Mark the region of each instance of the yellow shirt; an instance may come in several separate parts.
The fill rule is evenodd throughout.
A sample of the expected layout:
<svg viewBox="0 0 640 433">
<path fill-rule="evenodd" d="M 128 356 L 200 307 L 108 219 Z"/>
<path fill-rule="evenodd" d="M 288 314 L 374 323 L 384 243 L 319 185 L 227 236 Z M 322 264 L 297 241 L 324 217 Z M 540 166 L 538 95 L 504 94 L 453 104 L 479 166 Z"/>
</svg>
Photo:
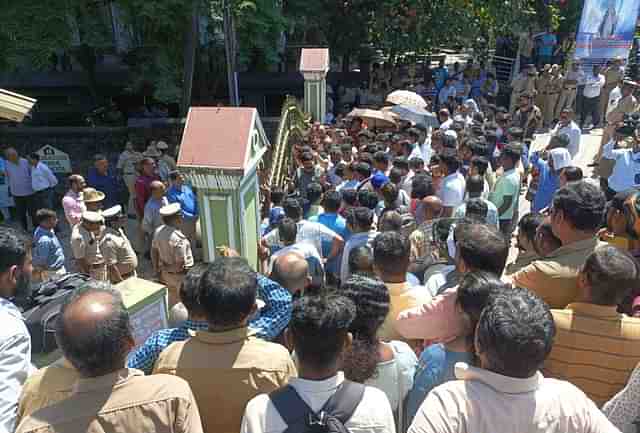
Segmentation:
<svg viewBox="0 0 640 433">
<path fill-rule="evenodd" d="M 145 376 L 141 371 L 132 369 L 123 369 L 116 372 L 95 378 L 80 378 L 73 387 L 73 395 L 66 399 L 37 411 L 23 419 L 15 433 L 44 433 L 55 432 L 78 433 L 135 432 L 173 433 L 202 433 L 200 415 L 192 393 L 186 382 L 179 378 L 167 375 Z"/>
<path fill-rule="evenodd" d="M 562 310 L 552 310 L 557 331 L 552 351 L 545 363 L 543 371 L 548 376 L 569 381 L 580 388 L 600 406 L 625 387 L 631 373 L 640 361 L 640 319 L 633 318 L 617 313 L 616 306 L 602 306 L 585 303 L 572 303 Z"/>
<path fill-rule="evenodd" d="M 431 295 L 425 287 L 421 286 L 416 287 L 412 287 L 406 282 L 401 283 L 385 283 L 388 289 L 390 297 L 390 305 L 389 312 L 385 320 L 378 333 L 379 338 L 384 341 L 399 340 L 406 341 L 396 329 L 396 322 L 401 312 L 418 307 L 427 302 L 431 299 Z"/>
<path fill-rule="evenodd" d="M 511 276 L 513 284 L 519 287 L 526 288 L 539 295 L 552 308 L 564 308 L 572 302 L 576 301 L 578 296 L 577 277 L 579 271 L 588 256 L 599 246 L 605 245 L 595 237 L 563 246 L 544 258 L 533 262 Z"/>
<path fill-rule="evenodd" d="M 283 346 L 256 338 L 253 331 L 248 328 L 239 328 L 230 331 L 217 333 L 201 331 L 196 333 L 191 332 L 192 337 L 186 341 L 174 343 L 162 352 L 156 362 L 153 373 L 165 373 L 175 375 L 184 379 L 190 384 L 201 412 L 204 431 L 208 433 L 238 433 L 246 403 L 260 393 L 268 393 L 288 383 L 289 378 L 297 376 L 297 370 L 287 350 Z"/>
</svg>

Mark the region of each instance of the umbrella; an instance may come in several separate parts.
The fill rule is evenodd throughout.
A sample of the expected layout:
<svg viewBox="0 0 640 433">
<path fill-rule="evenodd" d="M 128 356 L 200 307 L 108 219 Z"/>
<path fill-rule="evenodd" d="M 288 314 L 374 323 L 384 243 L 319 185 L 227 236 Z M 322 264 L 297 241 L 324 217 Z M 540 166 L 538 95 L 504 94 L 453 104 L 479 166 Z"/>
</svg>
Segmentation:
<svg viewBox="0 0 640 433">
<path fill-rule="evenodd" d="M 390 108 L 391 112 L 396 114 L 403 120 L 422 125 L 427 128 L 430 127 L 438 127 L 439 123 L 436 115 L 435 114 L 424 109 L 409 105 L 396 105 Z"/>
<path fill-rule="evenodd" d="M 427 104 L 423 97 L 416 93 L 411 91 L 398 90 L 389 94 L 386 99 L 386 102 L 396 105 L 409 105 L 414 106 L 420 108 L 425 108 Z"/>
<path fill-rule="evenodd" d="M 356 108 L 351 111 L 347 116 L 353 118 L 355 117 L 360 118 L 367 122 L 367 124 L 370 128 L 374 128 L 395 127 L 396 125 L 395 114 L 387 112 L 383 112 L 378 110 L 364 109 L 360 109 Z"/>
</svg>

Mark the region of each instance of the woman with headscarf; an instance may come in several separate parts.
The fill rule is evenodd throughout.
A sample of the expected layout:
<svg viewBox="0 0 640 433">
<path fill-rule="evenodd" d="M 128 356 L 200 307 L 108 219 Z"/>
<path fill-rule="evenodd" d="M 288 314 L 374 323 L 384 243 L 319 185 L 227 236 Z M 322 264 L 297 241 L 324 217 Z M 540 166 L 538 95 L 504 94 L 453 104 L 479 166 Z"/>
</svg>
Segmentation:
<svg viewBox="0 0 640 433">
<path fill-rule="evenodd" d="M 559 176 L 560 172 L 563 168 L 571 165 L 571 156 L 566 148 L 556 148 L 548 151 L 546 161 L 542 158 L 539 152 L 534 153 L 530 161 L 539 174 L 538 176 L 539 180 L 538 187 L 532 205 L 532 212 L 539 212 L 543 209 L 549 206 L 555 193 L 559 188 Z"/>
</svg>

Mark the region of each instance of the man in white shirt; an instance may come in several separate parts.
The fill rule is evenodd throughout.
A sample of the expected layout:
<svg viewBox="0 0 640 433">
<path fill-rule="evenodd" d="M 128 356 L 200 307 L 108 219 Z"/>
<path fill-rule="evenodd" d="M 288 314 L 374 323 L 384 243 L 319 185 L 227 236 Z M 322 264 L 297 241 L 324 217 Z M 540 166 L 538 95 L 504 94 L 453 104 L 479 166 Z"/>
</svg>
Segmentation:
<svg viewBox="0 0 640 433">
<path fill-rule="evenodd" d="M 20 312 L 10 299 L 24 299 L 29 296 L 32 270 L 32 263 L 31 252 L 28 246 L 29 241 L 14 229 L 6 227 L 0 227 L 0 324 L 0 381 L 0 432 L 13 432 L 15 427 L 17 408 L 23 385 L 31 371 L 31 343 L 30 336 Z"/>
<path fill-rule="evenodd" d="M 438 112 L 440 124 L 439 129 L 442 131 L 448 131 L 449 129 L 453 124 L 453 119 L 451 118 L 449 110 L 447 108 L 443 108 Z"/>
<path fill-rule="evenodd" d="M 581 114 L 580 128 L 583 128 L 586 120 L 589 115 L 591 116 L 593 127 L 597 127 L 600 123 L 600 108 L 599 103 L 602 89 L 605 84 L 605 79 L 604 75 L 600 74 L 600 65 L 594 65 L 592 73 L 587 75 L 585 78 L 585 84 L 583 92 L 583 110 Z M 609 95 L 605 95 L 601 97 L 606 97 Z"/>
<path fill-rule="evenodd" d="M 551 132 L 551 136 L 558 136 L 563 134 L 568 136 L 570 141 L 567 149 L 573 159 L 579 152 L 580 148 L 581 132 L 580 128 L 573 119 L 573 110 L 570 108 L 565 108 L 560 113 L 559 121 Z"/>
<path fill-rule="evenodd" d="M 373 228 L 374 212 L 366 207 L 357 207 L 349 210 L 346 217 L 347 227 L 352 234 L 344 247 L 342 254 L 342 259 L 340 271 L 340 277 L 341 281 L 346 281 L 351 274 L 349 263 L 349 256 L 351 251 L 358 247 L 366 245 L 371 248 L 374 239 L 379 233 Z"/>
<path fill-rule="evenodd" d="M 604 146 L 602 158 L 615 161 L 612 172 L 608 179 L 608 191 L 605 192 L 608 199 L 617 193 L 640 185 L 640 138 L 638 130 L 632 131 L 628 126 L 624 126 L 616 130 L 616 134 L 624 136 L 633 135 L 633 146 L 630 148 L 615 149 L 616 142 L 615 138 L 611 140 Z"/>
<path fill-rule="evenodd" d="M 34 198 L 36 209 L 46 208 L 53 209 L 53 203 L 52 196 L 54 191 L 53 189 L 58 183 L 58 179 L 48 166 L 44 163 L 40 161 L 40 155 L 34 152 L 29 155 L 29 162 L 31 166 L 31 172 L 32 188 L 34 192 Z"/>
<path fill-rule="evenodd" d="M 461 362 L 455 365 L 455 375 L 458 380 L 450 381 L 433 389 L 426 397 L 407 433 L 496 432 L 545 433 L 557 432 L 572 433 L 613 433 L 618 431 L 583 392 L 568 382 L 545 378 L 539 371 L 551 350 L 555 333 L 554 320 L 547 305 L 538 297 L 527 290 L 506 286 L 494 295 L 480 316 L 475 335 L 475 347 L 480 367 L 473 367 Z"/>
<path fill-rule="evenodd" d="M 299 378 L 290 378 L 288 386 L 269 394 L 258 395 L 247 404 L 241 426 L 240 433 L 281 433 L 290 428 L 294 431 L 305 431 L 307 419 L 322 410 L 327 402 L 345 386 L 352 388 L 356 396 L 352 405 L 355 409 L 341 420 L 348 431 L 362 433 L 395 433 L 395 424 L 393 414 L 387 396 L 379 389 L 370 386 L 358 385 L 345 381 L 344 374 L 340 369 L 342 358 L 351 345 L 352 337 L 349 328 L 356 315 L 355 305 L 347 298 L 336 295 L 322 295 L 320 296 L 304 296 L 294 302 L 292 315 L 286 335 L 286 339 L 293 343 L 293 350 L 297 356 L 299 368 Z"/>
<path fill-rule="evenodd" d="M 453 213 L 454 209 L 461 205 L 464 201 L 466 186 L 465 177 L 458 171 L 460 164 L 458 157 L 451 155 L 441 157 L 441 166 L 445 176 L 442 182 L 441 188 L 438 195 L 442 202 L 444 208 L 443 217 L 450 217 Z"/>
</svg>

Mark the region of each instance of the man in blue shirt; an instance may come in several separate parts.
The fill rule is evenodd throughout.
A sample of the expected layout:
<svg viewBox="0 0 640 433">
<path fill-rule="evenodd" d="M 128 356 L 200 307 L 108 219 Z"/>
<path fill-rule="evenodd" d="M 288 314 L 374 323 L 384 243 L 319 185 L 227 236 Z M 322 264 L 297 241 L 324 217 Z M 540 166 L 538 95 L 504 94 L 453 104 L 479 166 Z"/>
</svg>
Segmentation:
<svg viewBox="0 0 640 433">
<path fill-rule="evenodd" d="M 324 196 L 322 204 L 325 212 L 316 216 L 309 218 L 310 221 L 317 222 L 332 230 L 341 236 L 345 242 L 349 239 L 350 233 L 347 227 L 345 218 L 338 214 L 342 198 L 340 191 L 328 191 Z M 340 274 L 340 264 L 342 260 L 341 254 L 327 261 L 325 265 L 325 273 L 337 279 Z M 331 249 L 331 242 L 326 242 L 322 241 L 322 252 L 323 257 L 327 257 Z"/>
<path fill-rule="evenodd" d="M 47 281 L 56 276 L 64 275 L 66 271 L 64 264 L 65 258 L 62 246 L 54 231 L 58 221 L 55 211 L 48 209 L 39 209 L 36 214 L 36 220 L 38 225 L 34 233 L 32 254 L 33 266 L 33 277 L 35 281 L 43 282 Z"/>
<path fill-rule="evenodd" d="M 184 219 L 182 229 L 183 232 L 188 239 L 194 240 L 196 233 L 196 225 L 198 218 L 198 204 L 196 195 L 190 186 L 184 183 L 184 178 L 177 170 L 170 171 L 169 178 L 171 185 L 166 194 L 169 203 L 178 203 L 180 204 Z"/>
<path fill-rule="evenodd" d="M 185 277 L 180 293 L 181 301 L 188 312 L 188 319 L 178 327 L 160 330 L 151 335 L 144 343 L 129 355 L 127 367 L 141 370 L 150 375 L 160 353 L 172 343 L 188 339 L 191 331 L 208 330 L 208 324 L 197 300 L 197 294 L 202 277 L 210 265 L 206 263 L 200 263 L 191 268 Z M 259 312 L 249 323 L 250 328 L 256 331 L 255 335 L 271 342 L 281 335 L 291 319 L 292 299 L 290 292 L 279 284 L 257 273 L 258 293 L 258 298 L 263 301 L 264 305 Z"/>
<path fill-rule="evenodd" d="M 120 199 L 119 194 L 120 189 L 118 180 L 109 170 L 109 162 L 105 155 L 101 154 L 97 154 L 94 159 L 94 167 L 90 167 L 88 171 L 88 175 L 86 180 L 88 185 L 105 194 L 104 204 L 104 208 L 107 209 L 119 204 Z"/>
</svg>

